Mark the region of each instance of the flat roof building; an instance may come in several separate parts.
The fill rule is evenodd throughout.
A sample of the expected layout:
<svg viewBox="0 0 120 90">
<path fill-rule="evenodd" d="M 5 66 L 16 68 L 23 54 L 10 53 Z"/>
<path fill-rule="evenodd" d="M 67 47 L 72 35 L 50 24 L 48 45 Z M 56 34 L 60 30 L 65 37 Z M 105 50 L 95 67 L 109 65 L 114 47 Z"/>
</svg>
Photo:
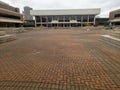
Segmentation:
<svg viewBox="0 0 120 90">
<path fill-rule="evenodd" d="M 47 27 L 80 27 L 86 25 L 84 24 L 88 24 L 95 25 L 95 16 L 99 14 L 100 14 L 100 9 L 98 8 L 94 9 L 71 9 L 55 10 L 31 10 L 30 14 L 31 12 L 31 16 L 32 14 L 35 18 L 35 26 L 38 27 L 44 27 L 42 26 Z"/>
<path fill-rule="evenodd" d="M 11 6 L 1 1 L 0 2 L 0 27 L 19 27 L 21 23 L 22 25 L 23 21 L 23 15 L 21 14 L 20 13 L 18 8 L 14 7 Z"/>
<path fill-rule="evenodd" d="M 120 25 L 120 9 L 110 12 L 109 17 L 109 21 L 113 23 L 115 25 Z"/>
</svg>

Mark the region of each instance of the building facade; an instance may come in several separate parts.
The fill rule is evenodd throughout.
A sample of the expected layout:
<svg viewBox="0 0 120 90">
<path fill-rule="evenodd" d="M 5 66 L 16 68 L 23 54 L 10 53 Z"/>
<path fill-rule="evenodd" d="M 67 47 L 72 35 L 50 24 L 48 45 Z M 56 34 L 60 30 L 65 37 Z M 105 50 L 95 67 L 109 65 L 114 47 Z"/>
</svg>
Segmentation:
<svg viewBox="0 0 120 90">
<path fill-rule="evenodd" d="M 0 27 L 17 27 L 21 26 L 21 25 L 23 22 L 23 15 L 21 14 L 20 13 L 19 9 L 15 7 L 13 7 L 1 1 L 0 2 Z"/>
<path fill-rule="evenodd" d="M 96 18 L 96 25 L 99 26 L 97 25 L 106 26 L 109 20 L 109 18 Z"/>
<path fill-rule="evenodd" d="M 32 10 L 32 8 L 27 6 L 25 6 L 24 9 L 24 20 L 27 21 L 33 20 L 33 16 L 30 15 L 30 10 Z"/>
<path fill-rule="evenodd" d="M 25 6 L 24 9 L 23 13 L 24 17 L 24 22 L 23 26 L 26 27 L 34 27 L 35 21 L 34 23 L 33 17 L 34 16 L 30 15 L 30 10 L 32 10 L 32 8 L 28 6 Z"/>
<path fill-rule="evenodd" d="M 100 9 L 75 9 L 71 10 L 73 9 L 70 9 L 66 10 L 31 10 L 31 16 L 32 14 L 35 18 L 35 27 L 79 27 L 84 26 L 88 24 L 93 25 L 95 25 L 95 16 L 99 14 L 100 13 Z"/>
<path fill-rule="evenodd" d="M 120 25 L 120 9 L 110 12 L 109 17 L 109 21 L 115 25 Z"/>
</svg>

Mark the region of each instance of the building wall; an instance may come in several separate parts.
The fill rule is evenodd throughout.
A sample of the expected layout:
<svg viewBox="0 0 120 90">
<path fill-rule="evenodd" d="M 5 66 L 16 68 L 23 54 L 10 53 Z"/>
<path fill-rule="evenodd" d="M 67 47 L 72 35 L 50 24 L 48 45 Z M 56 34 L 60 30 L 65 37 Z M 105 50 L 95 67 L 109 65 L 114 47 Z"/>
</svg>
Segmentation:
<svg viewBox="0 0 120 90">
<path fill-rule="evenodd" d="M 39 26 L 46 27 L 78 27 L 85 26 L 89 24 L 90 25 L 94 25 L 95 23 L 95 15 L 57 15 L 51 16 L 52 15 L 48 16 L 35 16 L 35 19 L 36 27 L 41 27 Z"/>
<path fill-rule="evenodd" d="M 89 25 L 95 25 L 95 16 L 99 14 L 100 12 L 100 8 L 95 8 L 93 9 L 61 9 L 55 10 L 57 9 L 53 10 L 32 10 L 30 11 L 31 15 L 33 15 L 35 18 L 35 26 L 38 27 L 36 26 L 40 27 L 38 26 L 51 27 L 79 27 Z"/>
<path fill-rule="evenodd" d="M 23 15 L 21 14 L 20 13 L 18 8 L 14 7 L 11 6 L 5 3 L 0 2 L 0 27 L 5 27 L 9 26 L 7 27 L 13 26 L 11 27 L 18 26 L 18 24 L 23 22 Z"/>
<path fill-rule="evenodd" d="M 114 25 L 120 25 L 120 9 L 110 12 L 109 18 L 110 22 Z"/>
<path fill-rule="evenodd" d="M 120 9 L 118 10 L 117 10 L 110 12 L 109 19 L 112 20 L 118 18 L 120 18 Z M 116 15 L 119 15 L 117 18 Z"/>
<path fill-rule="evenodd" d="M 106 25 L 108 23 L 109 19 L 110 18 L 96 18 L 96 25 Z"/>
<path fill-rule="evenodd" d="M 0 3 L 0 8 L 6 9 L 11 11 L 18 12 L 19 12 L 19 9 L 18 8 L 14 8 L 14 7 L 7 5 L 9 4 L 4 4 Z"/>
<path fill-rule="evenodd" d="M 24 6 L 24 19 L 27 20 L 33 20 L 33 16 L 30 15 L 30 10 L 32 10 L 32 8 L 26 6 L 25 8 Z"/>
<path fill-rule="evenodd" d="M 35 16 L 36 15 L 40 15 L 42 16 L 47 15 L 45 16 L 52 15 L 96 15 L 100 14 L 100 8 L 95 8 L 93 9 L 62 9 L 48 10 L 31 10 L 31 15 Z"/>
<path fill-rule="evenodd" d="M 0 17 L 2 17 L 11 18 L 8 16 L 13 16 L 13 20 L 14 19 L 16 19 L 14 17 L 17 17 L 21 20 L 23 20 L 23 15 L 19 14 L 21 13 L 12 12 L 14 11 L 11 12 L 10 10 L 6 10 L 2 8 L 0 8 Z"/>
</svg>

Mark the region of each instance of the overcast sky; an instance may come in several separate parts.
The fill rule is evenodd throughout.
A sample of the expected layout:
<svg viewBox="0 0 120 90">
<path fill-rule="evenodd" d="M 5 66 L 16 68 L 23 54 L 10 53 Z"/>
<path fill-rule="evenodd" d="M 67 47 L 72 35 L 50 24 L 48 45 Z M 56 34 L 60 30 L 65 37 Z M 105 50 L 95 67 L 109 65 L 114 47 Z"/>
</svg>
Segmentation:
<svg viewBox="0 0 120 90">
<path fill-rule="evenodd" d="M 42 9 L 77 9 L 92 8 L 101 8 L 101 14 L 98 16 L 103 17 L 107 17 L 109 16 L 109 12 L 113 10 L 120 9 L 120 0 L 0 0 L 7 3 L 13 6 L 20 8 L 22 12 L 24 6 L 29 6 L 33 8 L 34 9 L 39 9 L 37 10 Z"/>
</svg>

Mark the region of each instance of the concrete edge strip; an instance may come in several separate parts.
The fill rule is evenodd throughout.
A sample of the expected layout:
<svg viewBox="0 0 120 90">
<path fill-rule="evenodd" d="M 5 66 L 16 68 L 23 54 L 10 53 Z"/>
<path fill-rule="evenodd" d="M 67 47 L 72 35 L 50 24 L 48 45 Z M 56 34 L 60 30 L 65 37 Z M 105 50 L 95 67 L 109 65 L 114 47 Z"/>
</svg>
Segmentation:
<svg viewBox="0 0 120 90">
<path fill-rule="evenodd" d="M 109 35 L 101 35 L 101 36 L 112 39 L 118 41 L 120 41 L 120 39 Z"/>
<path fill-rule="evenodd" d="M 120 46 L 117 45 L 104 40 L 100 39 L 97 39 L 107 44 L 115 47 L 119 49 L 120 49 Z"/>
</svg>

